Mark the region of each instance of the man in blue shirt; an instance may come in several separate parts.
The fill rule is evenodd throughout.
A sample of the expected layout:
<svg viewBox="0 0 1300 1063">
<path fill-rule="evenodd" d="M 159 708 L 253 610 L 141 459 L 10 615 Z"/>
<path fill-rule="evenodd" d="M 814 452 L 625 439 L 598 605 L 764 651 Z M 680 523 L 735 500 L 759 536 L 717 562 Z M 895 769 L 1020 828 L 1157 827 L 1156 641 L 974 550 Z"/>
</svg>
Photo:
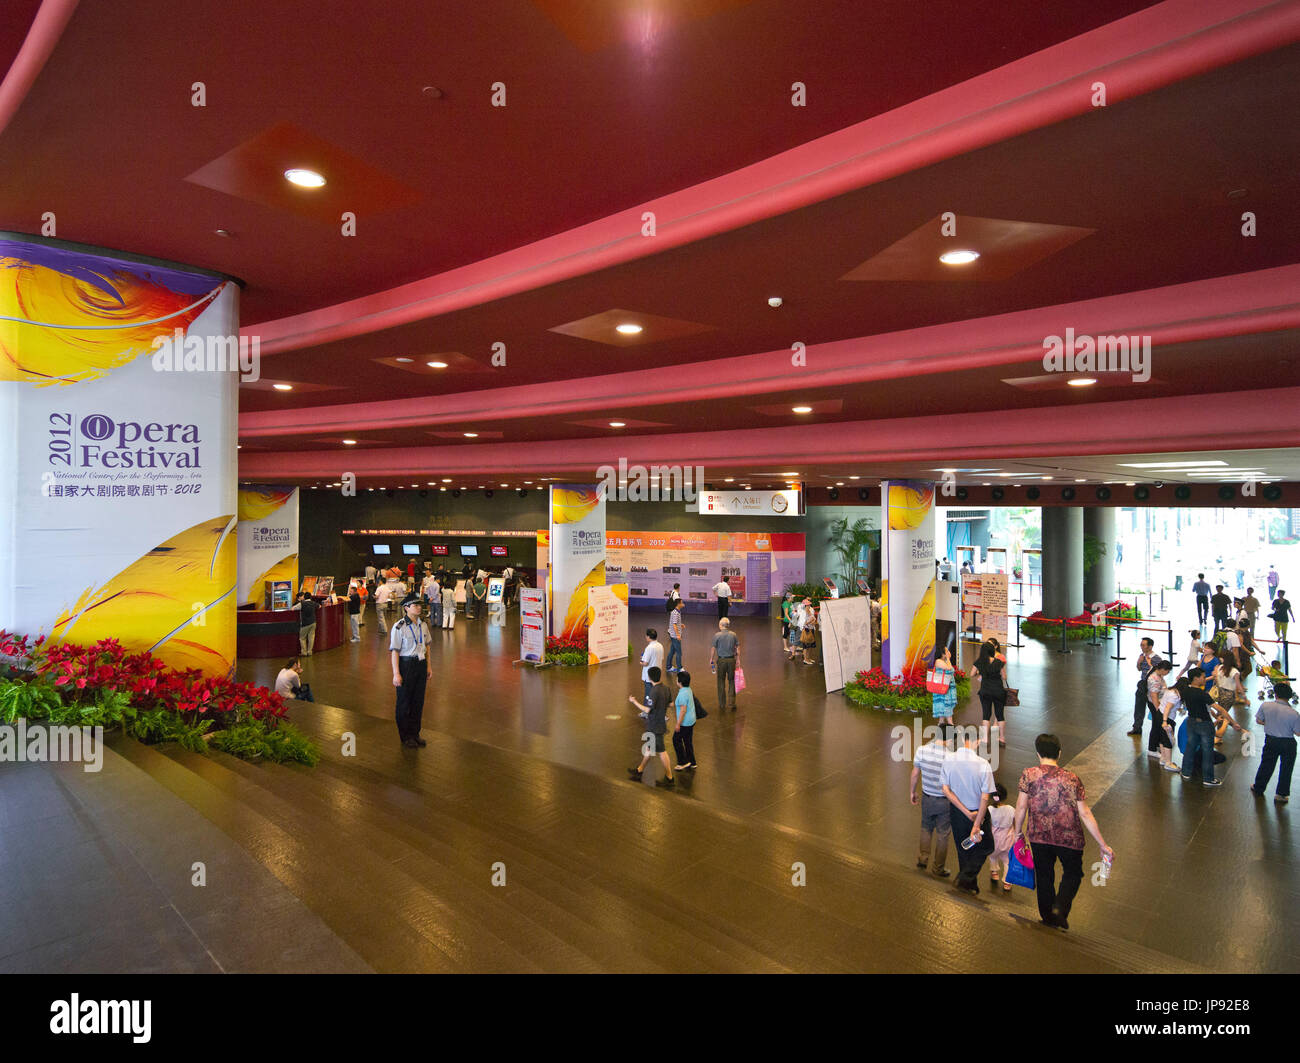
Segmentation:
<svg viewBox="0 0 1300 1063">
<path fill-rule="evenodd" d="M 1198 573 L 1197 581 L 1193 585 L 1192 590 L 1196 597 L 1198 621 L 1201 626 L 1206 624 L 1209 614 L 1209 599 L 1211 592 L 1210 585 L 1206 582 L 1204 573 Z"/>
<path fill-rule="evenodd" d="M 1278 804 L 1286 804 L 1289 799 L 1290 782 L 1297 757 L 1297 735 L 1300 735 L 1300 713 L 1289 703 L 1294 693 L 1288 683 L 1274 683 L 1274 696 L 1272 700 L 1261 703 L 1255 721 L 1264 727 L 1266 735 L 1261 764 L 1252 786 L 1252 792 L 1257 796 L 1263 796 L 1279 759 L 1281 764 L 1274 800 Z"/>
</svg>

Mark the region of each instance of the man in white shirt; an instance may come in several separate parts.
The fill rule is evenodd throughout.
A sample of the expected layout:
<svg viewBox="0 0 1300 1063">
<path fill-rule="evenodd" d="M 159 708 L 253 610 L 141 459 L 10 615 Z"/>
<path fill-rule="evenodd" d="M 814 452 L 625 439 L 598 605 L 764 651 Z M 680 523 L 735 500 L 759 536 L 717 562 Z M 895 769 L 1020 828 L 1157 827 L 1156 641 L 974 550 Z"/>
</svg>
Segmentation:
<svg viewBox="0 0 1300 1063">
<path fill-rule="evenodd" d="M 978 735 L 974 728 L 966 728 L 964 746 L 943 760 L 940 775 L 942 789 L 950 804 L 950 821 L 953 840 L 959 844 L 958 855 L 960 870 L 954 885 L 969 893 L 978 894 L 978 875 L 994 845 L 991 820 L 988 815 L 989 795 L 997 792 L 992 769 L 975 751 Z M 959 845 L 969 837 L 976 838 L 974 846 L 966 849 Z"/>
<path fill-rule="evenodd" d="M 391 599 L 393 591 L 392 583 L 386 581 L 379 585 L 375 593 L 376 612 L 381 635 L 388 634 L 388 622 L 390 617 Z"/>
<path fill-rule="evenodd" d="M 729 603 L 732 592 L 729 583 L 729 576 L 725 576 L 711 589 L 717 598 L 719 619 L 729 616 Z"/>
<path fill-rule="evenodd" d="M 662 669 L 664 658 L 664 647 L 657 639 L 657 631 L 651 627 L 645 631 L 646 645 L 640 660 L 643 665 L 642 674 L 645 701 L 647 709 L 651 707 L 651 692 L 654 685 L 649 676 L 650 667 Z"/>
<path fill-rule="evenodd" d="M 368 582 L 373 582 L 375 579 L 377 568 L 372 564 L 370 564 L 365 567 L 365 577 Z"/>
</svg>

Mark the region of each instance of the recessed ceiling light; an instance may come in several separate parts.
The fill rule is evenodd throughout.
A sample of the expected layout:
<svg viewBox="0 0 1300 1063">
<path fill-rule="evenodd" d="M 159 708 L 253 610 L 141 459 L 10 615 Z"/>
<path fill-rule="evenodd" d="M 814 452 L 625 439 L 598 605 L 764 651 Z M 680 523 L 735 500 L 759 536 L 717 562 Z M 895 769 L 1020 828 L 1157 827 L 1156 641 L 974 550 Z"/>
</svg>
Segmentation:
<svg viewBox="0 0 1300 1063">
<path fill-rule="evenodd" d="M 466 432 L 462 434 L 466 438 L 477 438 L 478 433 L 472 432 Z"/>
<path fill-rule="evenodd" d="M 240 449 L 242 449 L 242 444 L 237 444 L 237 450 Z"/>
<path fill-rule="evenodd" d="M 1119 467 L 1164 469 L 1183 468 L 1218 467 L 1228 467 L 1228 462 L 1220 460 L 1205 460 L 1203 461 L 1183 461 L 1139 463 L 1119 463 Z"/>
<path fill-rule="evenodd" d="M 499 486 L 506 488 L 509 486 L 508 483 L 501 483 Z"/>
<path fill-rule="evenodd" d="M 609 426 L 613 428 L 621 428 L 626 426 L 625 423 L 626 422 L 616 421 L 609 422 Z"/>
<path fill-rule="evenodd" d="M 975 251 L 966 249 L 945 252 L 939 256 L 941 262 L 948 265 L 962 265 L 971 263 L 980 257 L 979 253 Z"/>
<path fill-rule="evenodd" d="M 437 482 L 435 481 L 429 481 L 428 483 L 427 481 L 427 486 L 437 486 Z"/>
<path fill-rule="evenodd" d="M 1023 485 L 1016 483 L 1018 484 L 1013 484 L 1014 489 L 1015 488 L 1019 488 Z"/>
<path fill-rule="evenodd" d="M 1000 472 L 995 475 L 1000 477 L 1007 478 L 1014 476 L 1014 473 L 1004 472 Z"/>
<path fill-rule="evenodd" d="M 522 482 L 526 485 L 532 485 L 534 481 L 524 481 Z"/>
<path fill-rule="evenodd" d="M 367 490 L 371 492 L 375 491 L 375 488 L 373 487 L 369 487 Z"/>
<path fill-rule="evenodd" d="M 292 385 L 279 383 L 273 385 L 273 389 L 281 391 L 292 391 Z"/>
<path fill-rule="evenodd" d="M 1053 480 L 1054 478 L 1053 476 L 1049 475 L 1045 475 L 1041 477 L 1041 479 L 1046 480 Z"/>
<path fill-rule="evenodd" d="M 853 475 L 848 478 L 851 480 L 856 480 L 860 479 L 860 476 L 854 475 Z"/>
<path fill-rule="evenodd" d="M 634 335 L 639 334 L 643 331 L 643 327 L 637 324 L 631 323 L 623 323 L 616 326 L 616 331 L 621 334 L 626 335 Z"/>
<path fill-rule="evenodd" d="M 430 368 L 439 369 L 444 369 L 448 367 L 448 363 L 441 361 L 430 361 L 425 364 Z"/>
<path fill-rule="evenodd" d="M 284 171 L 284 177 L 291 183 L 297 186 L 307 188 L 316 188 L 324 186 L 326 181 L 322 175 L 315 171 L 303 168 L 292 168 Z"/>
<path fill-rule="evenodd" d="M 782 297 L 769 297 L 767 301 L 769 306 L 773 308 L 779 308 L 783 303 Z"/>
<path fill-rule="evenodd" d="M 991 484 L 986 482 L 981 485 L 987 487 Z"/>
<path fill-rule="evenodd" d="M 807 414 L 812 412 L 812 406 L 796 406 L 791 408 L 793 413 L 800 414 Z"/>
<path fill-rule="evenodd" d="M 446 492 L 448 490 L 447 487 L 443 486 L 438 489 L 442 492 Z"/>
<path fill-rule="evenodd" d="M 394 360 L 399 363 L 412 363 L 415 359 L 408 357 L 396 357 Z"/>
<path fill-rule="evenodd" d="M 1127 486 L 1131 487 L 1136 486 L 1136 482 L 1126 482 L 1125 486 Z"/>
<path fill-rule="evenodd" d="M 353 439 L 343 439 L 342 442 L 345 445 L 357 445 L 357 440 Z"/>
<path fill-rule="evenodd" d="M 1075 387 L 1085 387 L 1095 385 L 1098 381 L 1094 378 L 1079 377 L 1071 379 L 1067 381 L 1068 386 Z"/>
<path fill-rule="evenodd" d="M 1075 481 L 1077 483 L 1081 483 L 1086 482 L 1086 478 L 1076 478 Z"/>
<path fill-rule="evenodd" d="M 836 482 L 835 486 L 839 487 L 840 486 L 844 486 L 844 482 L 840 481 L 842 482 Z"/>
<path fill-rule="evenodd" d="M 734 482 L 734 478 L 726 478 L 724 482 L 730 483 Z"/>
</svg>

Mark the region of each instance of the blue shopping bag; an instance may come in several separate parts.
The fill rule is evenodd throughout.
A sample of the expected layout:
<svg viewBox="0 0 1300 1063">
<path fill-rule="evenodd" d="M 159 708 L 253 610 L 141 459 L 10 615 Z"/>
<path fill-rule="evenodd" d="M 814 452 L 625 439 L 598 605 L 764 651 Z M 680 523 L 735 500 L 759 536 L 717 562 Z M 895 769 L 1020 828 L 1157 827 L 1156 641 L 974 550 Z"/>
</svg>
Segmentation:
<svg viewBox="0 0 1300 1063">
<path fill-rule="evenodd" d="M 1032 855 L 1029 845 L 1023 838 L 1018 838 L 1009 855 L 1008 864 L 1005 881 L 1010 884 L 1034 889 L 1036 884 Z"/>
</svg>

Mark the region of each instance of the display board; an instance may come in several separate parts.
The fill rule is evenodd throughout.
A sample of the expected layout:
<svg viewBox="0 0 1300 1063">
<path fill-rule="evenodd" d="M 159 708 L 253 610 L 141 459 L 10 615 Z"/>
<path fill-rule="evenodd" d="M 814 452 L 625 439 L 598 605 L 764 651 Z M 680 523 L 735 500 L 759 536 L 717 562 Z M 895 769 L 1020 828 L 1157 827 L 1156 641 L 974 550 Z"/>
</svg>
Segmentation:
<svg viewBox="0 0 1300 1063">
<path fill-rule="evenodd" d="M 589 665 L 626 658 L 628 654 L 628 587 L 624 585 L 589 586 L 587 615 L 588 661 Z"/>
<path fill-rule="evenodd" d="M 963 585 L 963 630 L 969 631 L 973 623 L 979 631 L 983 639 L 996 638 L 1005 646 L 1008 636 L 1008 576 L 1004 573 L 985 573 L 976 578 L 967 578 Z"/>
<path fill-rule="evenodd" d="M 212 274 L 29 237 L 5 236 L 0 241 L 0 423 L 5 468 L 0 488 L 0 629 L 46 636 L 49 645 L 117 639 L 128 652 L 148 651 L 171 667 L 224 676 L 233 671 L 236 639 L 236 435 L 239 368 L 238 285 Z"/>
<path fill-rule="evenodd" d="M 870 600 L 863 595 L 848 598 L 823 601 L 819 610 L 821 651 L 826 691 L 839 690 L 860 671 L 869 670 L 872 666 L 872 641 Z"/>
<path fill-rule="evenodd" d="M 503 601 L 504 595 L 505 580 L 500 577 L 492 577 L 487 580 L 487 602 L 491 604 L 498 604 Z"/>
<path fill-rule="evenodd" d="M 882 483 L 882 580 L 882 666 L 888 675 L 896 677 L 927 668 L 933 663 L 935 630 L 934 483 L 925 481 L 897 480 Z"/>
<path fill-rule="evenodd" d="M 298 576 L 299 488 L 287 485 L 246 485 L 238 489 L 237 559 L 239 604 L 260 607 L 264 582 L 270 580 L 286 580 L 296 584 Z"/>
<path fill-rule="evenodd" d="M 796 517 L 802 514 L 801 493 L 796 489 L 785 490 L 749 491 L 739 490 L 701 492 L 698 499 L 699 514 L 713 516 L 779 516 Z"/>
<path fill-rule="evenodd" d="M 607 585 L 627 584 L 629 601 L 665 602 L 675 582 L 680 584 L 683 601 L 704 603 L 716 601 L 712 587 L 729 575 L 733 602 L 765 602 L 787 584 L 803 582 L 805 575 L 805 537 L 803 533 L 687 533 L 608 531 L 605 544 L 605 576 Z M 548 533 L 538 531 L 538 571 L 545 571 L 549 555 Z"/>
<path fill-rule="evenodd" d="M 542 588 L 521 587 L 519 591 L 520 613 L 520 660 L 538 663 L 543 660 L 545 652 L 545 633 L 546 627 L 544 593 Z"/>
</svg>

